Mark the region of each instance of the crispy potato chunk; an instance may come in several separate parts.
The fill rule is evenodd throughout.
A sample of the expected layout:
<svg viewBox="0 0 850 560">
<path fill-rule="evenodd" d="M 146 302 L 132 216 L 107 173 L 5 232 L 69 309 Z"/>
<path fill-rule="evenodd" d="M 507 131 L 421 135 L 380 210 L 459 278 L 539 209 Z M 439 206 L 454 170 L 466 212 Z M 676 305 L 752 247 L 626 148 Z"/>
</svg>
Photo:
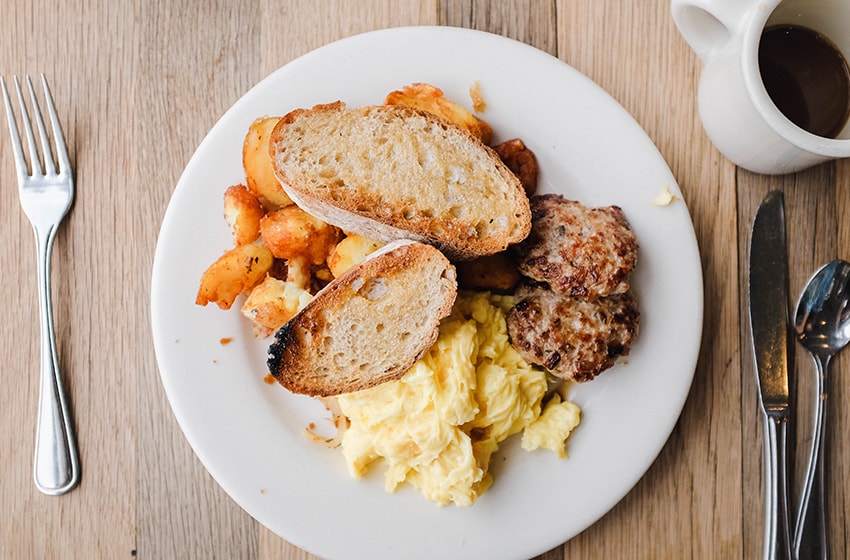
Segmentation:
<svg viewBox="0 0 850 560">
<path fill-rule="evenodd" d="M 247 185 L 257 196 L 275 207 L 284 207 L 293 203 L 278 181 L 273 171 L 269 149 L 269 139 L 272 131 L 280 117 L 263 117 L 254 121 L 250 126 L 245 138 L 243 146 L 243 165 L 246 175 Z"/>
<path fill-rule="evenodd" d="M 286 282 L 308 291 L 311 284 L 311 265 L 308 259 L 302 256 L 290 258 L 287 262 L 287 271 Z"/>
<path fill-rule="evenodd" d="M 270 251 L 265 247 L 253 244 L 246 244 L 230 250 L 212 264 L 203 274 L 196 300 L 196 304 L 204 306 L 211 302 L 216 303 L 221 309 L 230 309 L 236 297 L 242 293 L 249 291 L 261 281 L 272 267 L 274 260 Z"/>
<path fill-rule="evenodd" d="M 504 293 L 512 292 L 520 280 L 520 276 L 515 262 L 507 253 L 504 252 L 455 263 L 459 286 L 464 289 L 473 290 L 483 290 Z"/>
<path fill-rule="evenodd" d="M 500 158 L 517 177 L 523 185 L 526 195 L 530 197 L 536 193 L 539 173 L 539 166 L 537 162 L 536 157 L 532 151 L 526 147 L 521 139 L 515 138 L 504 142 L 494 147 Z"/>
<path fill-rule="evenodd" d="M 313 284 L 319 283 L 322 285 L 327 284 L 335 278 L 327 265 L 319 265 L 318 267 L 314 267 L 312 271 L 313 280 Z"/>
<path fill-rule="evenodd" d="M 264 280 L 251 291 L 241 309 L 242 314 L 253 322 L 255 336 L 263 338 L 269 336 L 280 328 L 299 311 L 311 301 L 313 296 L 307 291 L 294 283 L 277 279 L 268 275 Z"/>
<path fill-rule="evenodd" d="M 310 215 L 294 205 L 268 212 L 260 223 L 260 231 L 263 242 L 276 258 L 289 260 L 305 257 L 310 264 L 315 265 L 323 264 L 339 239 L 340 233 L 338 229 Z"/>
<path fill-rule="evenodd" d="M 265 210 L 255 195 L 244 185 L 235 185 L 226 189 L 224 197 L 224 217 L 232 232 L 236 246 L 246 245 L 257 240 L 260 234 L 260 220 L 265 214 Z"/>
<path fill-rule="evenodd" d="M 292 282 L 312 294 L 315 294 L 335 278 L 326 264 L 314 265 L 310 265 L 306 258 L 300 256 L 299 258 L 290 260 L 276 259 L 273 266 L 268 275 L 283 281 Z"/>
<path fill-rule="evenodd" d="M 383 245 L 382 243 L 374 241 L 356 234 L 349 234 L 336 245 L 328 257 L 327 264 L 334 278 L 338 277 L 347 270 Z"/>
<path fill-rule="evenodd" d="M 444 97 L 443 91 L 431 85 L 422 83 L 416 83 L 390 93 L 385 100 L 385 105 L 403 105 L 426 111 L 439 116 L 466 129 L 481 140 L 484 144 L 489 144 L 492 134 L 492 129 L 487 123 L 456 103 Z"/>
</svg>

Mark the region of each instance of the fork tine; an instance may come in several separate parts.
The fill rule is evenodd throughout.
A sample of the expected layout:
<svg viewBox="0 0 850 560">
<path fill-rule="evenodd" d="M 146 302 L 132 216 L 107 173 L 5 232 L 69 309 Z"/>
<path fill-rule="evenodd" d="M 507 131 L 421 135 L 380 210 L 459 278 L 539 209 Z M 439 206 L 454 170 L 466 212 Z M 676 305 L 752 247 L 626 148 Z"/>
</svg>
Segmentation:
<svg viewBox="0 0 850 560">
<path fill-rule="evenodd" d="M 44 172 L 39 157 L 38 151 L 36 146 L 32 128 L 30 122 L 29 113 L 26 106 L 17 76 L 14 77 L 17 96 L 21 113 L 21 118 L 30 154 L 30 171 L 33 175 L 37 173 L 42 175 Z"/>
<path fill-rule="evenodd" d="M 71 168 L 67 149 L 61 126 L 51 93 L 45 76 L 42 72 L 41 79 L 45 96 L 45 100 L 51 123 L 56 151 L 56 157 L 59 164 L 59 172 L 70 172 Z"/>
<path fill-rule="evenodd" d="M 28 172 L 26 162 L 23 153 L 23 148 L 21 142 L 20 137 L 15 118 L 5 79 L 0 75 L 0 85 L 2 85 L 2 89 L 6 110 L 8 124 L 12 141 L 12 146 L 15 159 L 15 163 L 19 178 L 27 177 Z"/>
<path fill-rule="evenodd" d="M 44 172 L 48 175 L 55 175 L 56 171 L 53 159 L 52 150 L 45 126 L 38 100 L 29 75 L 26 78 L 32 105 L 33 112 L 41 143 L 43 156 L 42 159 Z"/>
</svg>

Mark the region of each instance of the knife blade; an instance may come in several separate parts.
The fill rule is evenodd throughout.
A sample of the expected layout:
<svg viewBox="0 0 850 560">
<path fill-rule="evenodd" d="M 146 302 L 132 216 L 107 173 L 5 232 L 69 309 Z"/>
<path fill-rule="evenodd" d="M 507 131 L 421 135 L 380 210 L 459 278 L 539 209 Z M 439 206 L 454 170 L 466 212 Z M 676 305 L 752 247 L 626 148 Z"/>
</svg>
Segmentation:
<svg viewBox="0 0 850 560">
<path fill-rule="evenodd" d="M 782 192 L 774 190 L 765 196 L 758 209 L 753 223 L 749 259 L 749 282 L 748 289 L 750 322 L 757 377 L 759 398 L 764 427 L 765 443 L 765 526 L 763 556 L 766 560 L 791 558 L 787 493 L 787 466 L 786 447 L 787 421 L 790 417 L 789 368 L 788 276 L 784 200 Z"/>
<path fill-rule="evenodd" d="M 750 250 L 749 300 L 751 325 L 761 406 L 770 417 L 788 418 L 790 412 L 788 369 L 789 327 L 787 305 L 787 290 L 788 282 L 784 202 L 782 191 L 773 191 L 768 194 L 761 203 L 754 220 Z"/>
</svg>

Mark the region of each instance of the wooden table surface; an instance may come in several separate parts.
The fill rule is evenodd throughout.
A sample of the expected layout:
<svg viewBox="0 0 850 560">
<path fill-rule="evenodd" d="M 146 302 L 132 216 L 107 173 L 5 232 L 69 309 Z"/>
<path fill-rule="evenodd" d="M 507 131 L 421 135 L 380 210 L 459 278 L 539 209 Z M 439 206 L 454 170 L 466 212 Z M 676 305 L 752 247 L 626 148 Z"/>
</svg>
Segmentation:
<svg viewBox="0 0 850 560">
<path fill-rule="evenodd" d="M 34 246 L 30 226 L 20 208 L 5 121 L 0 132 L 0 248 L 2 275 L 0 292 L 11 313 L 1 322 L 0 353 L 6 359 L 0 391 L 0 558 L 165 558 L 315 559 L 269 531 L 240 509 L 202 467 L 179 429 L 163 391 L 152 345 L 149 304 L 151 266 L 161 220 L 181 172 L 201 139 L 226 109 L 254 84 L 291 59 L 331 41 L 365 31 L 401 25 L 448 25 L 485 30 L 512 37 L 560 57 L 601 85 L 631 113 L 657 145 L 677 179 L 693 217 L 705 278 L 703 343 L 693 385 L 681 417 L 660 456 L 635 488 L 601 520 L 567 543 L 541 556 L 547 560 L 563 558 L 754 558 L 760 556 L 762 536 L 762 432 L 758 414 L 746 306 L 746 259 L 750 225 L 759 200 L 771 189 L 782 189 L 787 199 L 791 301 L 817 266 L 833 258 L 850 258 L 850 210 L 850 161 L 830 163 L 786 177 L 759 176 L 737 168 L 715 150 L 700 127 L 695 96 L 701 65 L 674 27 L 668 0 L 625 2 L 618 0 L 411 0 L 405 1 L 245 0 L 240 2 L 175 0 L 59 2 L 14 0 L 3 4 L 0 37 L 0 75 L 47 73 L 76 166 L 77 199 L 59 234 L 53 255 L 54 307 L 60 359 L 78 433 L 83 471 L 80 487 L 61 497 L 46 497 L 33 488 L 32 473 L 38 361 L 38 341 Z M 849 359 L 839 356 L 831 378 L 829 476 L 833 555 L 847 558 L 850 539 L 845 513 L 850 506 Z M 801 394 L 811 383 L 811 364 L 802 351 L 797 352 Z"/>
</svg>

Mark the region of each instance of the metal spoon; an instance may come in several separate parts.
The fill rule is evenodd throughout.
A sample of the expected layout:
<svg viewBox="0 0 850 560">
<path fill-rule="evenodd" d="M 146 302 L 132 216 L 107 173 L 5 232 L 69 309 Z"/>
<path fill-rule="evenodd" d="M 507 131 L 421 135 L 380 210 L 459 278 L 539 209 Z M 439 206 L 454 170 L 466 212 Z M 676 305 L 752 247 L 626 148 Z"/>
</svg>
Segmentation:
<svg viewBox="0 0 850 560">
<path fill-rule="evenodd" d="M 827 394 L 826 377 L 831 359 L 850 342 L 850 263 L 842 260 L 835 260 L 822 267 L 812 277 L 799 298 L 795 319 L 795 327 L 799 341 L 812 355 L 816 369 L 816 400 L 812 442 L 805 473 L 792 543 L 795 558 L 799 558 L 804 542 L 810 551 L 812 546 L 820 546 L 818 557 L 828 558 L 824 472 L 825 466 L 825 433 Z M 818 542 L 806 542 L 811 530 L 815 530 Z M 813 498 L 813 488 L 817 493 Z M 812 522 L 818 527 L 811 527 Z"/>
</svg>

